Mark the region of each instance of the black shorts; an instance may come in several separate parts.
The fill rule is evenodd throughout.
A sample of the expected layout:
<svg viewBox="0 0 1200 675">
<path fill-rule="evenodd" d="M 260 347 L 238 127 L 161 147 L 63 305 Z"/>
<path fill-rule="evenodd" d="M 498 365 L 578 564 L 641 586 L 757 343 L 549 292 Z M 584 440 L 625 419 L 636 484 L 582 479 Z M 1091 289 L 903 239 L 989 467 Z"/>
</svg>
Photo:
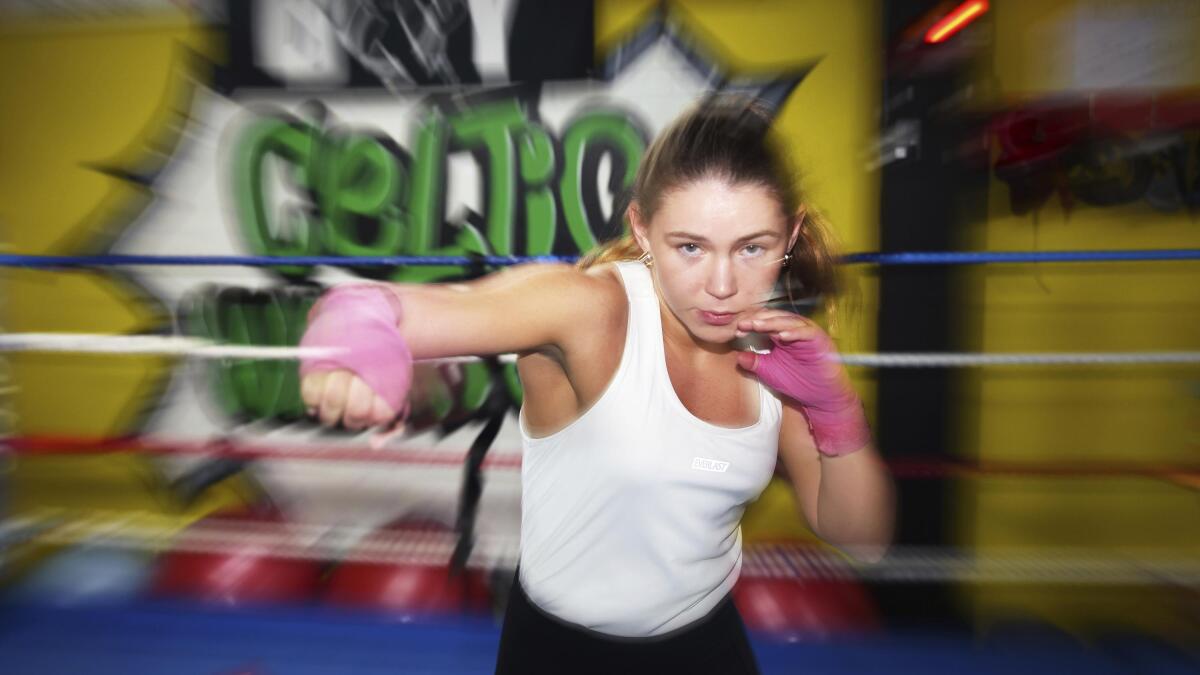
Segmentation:
<svg viewBox="0 0 1200 675">
<path fill-rule="evenodd" d="M 672 673 L 736 675 L 757 675 L 759 671 L 741 618 L 730 596 L 725 597 L 706 617 L 664 635 L 645 638 L 622 638 L 605 635 L 555 618 L 534 605 L 521 588 L 518 577 L 509 596 L 501 636 L 496 669 L 496 675 L 578 674 L 583 675 L 661 675 Z"/>
</svg>

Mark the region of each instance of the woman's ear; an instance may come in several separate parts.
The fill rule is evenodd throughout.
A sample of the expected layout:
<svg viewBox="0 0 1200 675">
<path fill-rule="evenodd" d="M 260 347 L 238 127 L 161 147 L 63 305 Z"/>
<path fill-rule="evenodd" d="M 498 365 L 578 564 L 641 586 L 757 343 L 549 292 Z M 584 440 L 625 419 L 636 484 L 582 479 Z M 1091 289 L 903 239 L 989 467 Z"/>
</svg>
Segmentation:
<svg viewBox="0 0 1200 675">
<path fill-rule="evenodd" d="M 788 243 L 786 251 L 792 251 L 799 237 L 804 224 L 807 211 L 807 206 L 801 205 L 792 220 Z"/>
<path fill-rule="evenodd" d="M 648 234 L 647 225 L 643 220 L 641 211 L 637 202 L 632 202 L 627 211 L 628 220 L 630 224 L 631 232 L 635 240 L 645 253 L 650 253 L 650 246 Z"/>
</svg>

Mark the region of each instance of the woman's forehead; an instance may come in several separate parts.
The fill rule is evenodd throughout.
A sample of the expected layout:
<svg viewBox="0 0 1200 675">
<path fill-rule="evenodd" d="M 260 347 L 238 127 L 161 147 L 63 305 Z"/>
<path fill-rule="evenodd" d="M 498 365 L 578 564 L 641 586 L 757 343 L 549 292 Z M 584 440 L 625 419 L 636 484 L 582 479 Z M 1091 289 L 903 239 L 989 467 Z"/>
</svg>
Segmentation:
<svg viewBox="0 0 1200 675">
<path fill-rule="evenodd" d="M 703 179 L 672 190 L 664 195 L 652 221 L 653 227 L 664 226 L 664 233 L 682 230 L 704 235 L 716 235 L 736 239 L 746 234 L 767 229 L 785 230 L 787 224 L 778 201 L 767 188 L 756 184 L 732 184 L 719 179 Z"/>
</svg>

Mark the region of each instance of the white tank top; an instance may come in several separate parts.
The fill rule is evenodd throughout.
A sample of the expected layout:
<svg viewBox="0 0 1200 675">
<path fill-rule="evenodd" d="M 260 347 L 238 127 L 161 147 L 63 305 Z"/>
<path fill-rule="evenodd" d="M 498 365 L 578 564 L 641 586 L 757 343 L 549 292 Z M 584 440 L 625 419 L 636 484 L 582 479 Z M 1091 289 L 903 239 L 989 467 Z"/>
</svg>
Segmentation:
<svg viewBox="0 0 1200 675">
<path fill-rule="evenodd" d="M 563 620 L 609 635 L 629 637 L 661 635 L 703 617 L 732 589 L 741 569 L 740 520 L 746 505 L 760 495 L 774 472 L 782 409 L 779 400 L 759 384 L 759 420 L 749 427 L 727 428 L 703 421 L 686 409 L 671 384 L 666 365 L 659 302 L 648 270 L 639 262 L 616 263 L 629 299 L 629 317 L 623 354 L 615 375 L 598 401 L 564 429 L 544 438 L 531 438 L 525 428 L 523 411 L 519 425 L 523 439 L 520 580 L 529 598 L 542 610 Z"/>
</svg>

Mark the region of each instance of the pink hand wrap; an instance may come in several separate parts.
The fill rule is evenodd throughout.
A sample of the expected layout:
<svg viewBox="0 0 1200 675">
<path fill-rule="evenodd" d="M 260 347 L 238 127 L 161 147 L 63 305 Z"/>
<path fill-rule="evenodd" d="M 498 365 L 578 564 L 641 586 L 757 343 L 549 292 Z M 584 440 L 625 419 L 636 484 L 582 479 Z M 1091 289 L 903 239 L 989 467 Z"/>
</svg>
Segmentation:
<svg viewBox="0 0 1200 675">
<path fill-rule="evenodd" d="M 322 357 L 301 359 L 300 368 L 301 377 L 313 372 L 346 369 L 358 376 L 397 413 L 404 408 L 413 377 L 413 357 L 398 327 L 402 314 L 399 298 L 382 286 L 365 284 L 334 287 L 320 298 L 309 312 L 309 323 L 300 343 L 300 347 L 320 347 L 341 350 L 341 354 Z"/>
<path fill-rule="evenodd" d="M 812 339 L 785 343 L 773 338 L 774 346 L 770 353 L 755 355 L 748 369 L 755 373 L 762 382 L 799 403 L 803 410 L 820 453 L 831 457 L 849 454 L 866 446 L 871 441 L 871 434 L 861 402 L 851 387 L 841 365 L 835 360 L 836 350 L 831 340 L 824 332 Z"/>
</svg>

